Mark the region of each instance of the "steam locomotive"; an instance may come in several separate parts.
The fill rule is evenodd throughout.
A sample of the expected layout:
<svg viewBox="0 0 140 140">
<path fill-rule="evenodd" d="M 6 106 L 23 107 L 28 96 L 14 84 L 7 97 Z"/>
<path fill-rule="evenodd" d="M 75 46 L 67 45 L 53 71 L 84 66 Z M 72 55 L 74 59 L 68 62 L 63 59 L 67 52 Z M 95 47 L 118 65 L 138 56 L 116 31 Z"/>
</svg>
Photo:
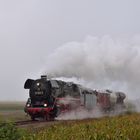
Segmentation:
<svg viewBox="0 0 140 140">
<path fill-rule="evenodd" d="M 114 109 L 118 106 L 123 106 L 124 104 L 125 94 L 122 92 L 115 92 L 108 90 L 102 91 L 92 90 L 88 88 L 86 88 L 80 85 L 76 84 L 72 82 L 66 82 L 59 80 L 48 80 L 46 75 L 42 75 L 40 79 L 35 80 L 31 79 L 27 79 L 24 85 L 24 89 L 29 89 L 29 97 L 26 103 L 24 110 L 28 115 L 30 115 L 31 119 L 34 120 L 37 118 L 42 118 L 49 121 L 49 120 L 53 120 L 58 116 L 63 113 L 67 112 L 81 108 L 84 108 L 88 110 L 92 110 L 97 107 L 101 110 L 104 111 L 109 111 Z"/>
</svg>

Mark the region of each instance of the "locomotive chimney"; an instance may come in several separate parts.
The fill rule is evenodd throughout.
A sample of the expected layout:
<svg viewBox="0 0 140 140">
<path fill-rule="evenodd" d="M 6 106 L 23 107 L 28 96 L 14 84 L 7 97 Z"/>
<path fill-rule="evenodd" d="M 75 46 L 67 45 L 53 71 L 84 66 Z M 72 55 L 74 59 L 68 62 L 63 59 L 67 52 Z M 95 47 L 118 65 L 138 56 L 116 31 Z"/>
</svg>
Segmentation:
<svg viewBox="0 0 140 140">
<path fill-rule="evenodd" d="M 47 75 L 41 75 L 41 79 L 45 80 L 46 82 L 47 80 Z"/>
</svg>

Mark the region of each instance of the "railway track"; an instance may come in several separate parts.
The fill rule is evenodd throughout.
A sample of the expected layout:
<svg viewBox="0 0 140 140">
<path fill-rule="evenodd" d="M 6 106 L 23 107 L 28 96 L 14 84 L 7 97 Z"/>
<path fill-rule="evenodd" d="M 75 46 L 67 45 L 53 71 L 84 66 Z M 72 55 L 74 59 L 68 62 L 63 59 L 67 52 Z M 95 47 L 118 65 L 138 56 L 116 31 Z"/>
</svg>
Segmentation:
<svg viewBox="0 0 140 140">
<path fill-rule="evenodd" d="M 71 123 L 77 121 L 75 120 L 56 120 L 52 121 L 38 120 L 33 121 L 31 120 L 27 120 L 25 121 L 19 121 L 15 122 L 15 126 L 24 128 L 28 127 L 26 128 L 30 127 L 29 128 L 31 127 L 34 128 L 38 128 L 41 127 L 39 128 L 46 126 L 44 127 L 49 127 L 53 125 L 64 123 Z"/>
<path fill-rule="evenodd" d="M 70 124 L 76 122 L 82 122 L 83 120 L 56 120 L 52 121 L 40 120 L 36 120 L 34 121 L 30 120 L 27 120 L 23 121 L 19 121 L 15 122 L 15 125 L 18 127 L 27 128 L 31 128 L 35 129 L 39 128 L 48 127 L 58 124 L 63 124 L 61 123 L 66 124 Z M 92 120 L 91 119 L 91 118 L 89 119 L 84 119 L 84 123 L 86 121 Z"/>
<path fill-rule="evenodd" d="M 54 124 L 59 122 L 63 122 L 61 121 L 56 120 L 52 121 L 38 120 L 33 121 L 31 120 L 28 120 L 24 121 L 19 121 L 15 122 L 15 125 L 18 126 L 26 126 L 30 125 L 43 124 L 49 125 Z"/>
<path fill-rule="evenodd" d="M 15 124 L 16 126 L 25 125 L 37 123 L 39 121 L 26 120 L 28 121 L 19 121 L 15 122 Z"/>
</svg>

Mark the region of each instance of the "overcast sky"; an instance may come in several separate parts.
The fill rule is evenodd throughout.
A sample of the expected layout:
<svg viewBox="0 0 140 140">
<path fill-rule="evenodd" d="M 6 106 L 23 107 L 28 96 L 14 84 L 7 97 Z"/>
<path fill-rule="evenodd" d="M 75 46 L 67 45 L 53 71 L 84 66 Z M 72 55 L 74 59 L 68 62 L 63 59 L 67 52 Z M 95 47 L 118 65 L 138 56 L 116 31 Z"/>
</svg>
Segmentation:
<svg viewBox="0 0 140 140">
<path fill-rule="evenodd" d="M 40 71 L 45 64 L 46 57 L 50 54 L 57 48 L 68 42 L 75 41 L 83 41 L 88 35 L 93 36 L 101 37 L 107 35 L 116 38 L 126 37 L 125 38 L 140 34 L 140 0 L 0 0 L 0 100 L 26 100 L 28 96 L 28 92 L 23 88 L 24 83 L 27 78 L 39 78 Z"/>
</svg>

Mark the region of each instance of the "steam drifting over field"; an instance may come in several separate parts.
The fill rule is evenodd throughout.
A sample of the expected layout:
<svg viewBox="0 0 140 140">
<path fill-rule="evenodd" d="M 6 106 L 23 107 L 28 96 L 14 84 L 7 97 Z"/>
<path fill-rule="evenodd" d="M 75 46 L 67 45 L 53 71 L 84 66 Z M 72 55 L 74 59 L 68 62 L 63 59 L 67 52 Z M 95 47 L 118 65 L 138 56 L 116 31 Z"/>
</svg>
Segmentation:
<svg viewBox="0 0 140 140">
<path fill-rule="evenodd" d="M 62 114 L 55 119 L 60 120 L 80 120 L 88 118 L 97 118 L 102 117 L 106 114 L 104 114 L 98 109 L 90 111 L 88 111 L 85 109 L 80 109 L 76 110 L 73 111 L 69 112 L 68 112 L 64 114 Z"/>
<path fill-rule="evenodd" d="M 71 42 L 67 43 L 55 50 L 52 54 L 47 57 L 46 62 L 44 73 L 45 74 L 49 75 L 49 77 L 66 77 L 62 79 L 75 81 L 88 87 L 95 89 L 106 89 L 119 90 L 125 92 L 129 98 L 133 99 L 140 98 L 140 93 L 139 95 L 140 87 L 139 85 L 140 81 L 140 37 L 138 35 L 128 39 L 114 39 L 109 36 L 104 36 L 100 38 L 91 36 L 86 37 L 86 39 L 82 42 Z M 65 79 L 69 77 L 71 79 Z"/>
</svg>

